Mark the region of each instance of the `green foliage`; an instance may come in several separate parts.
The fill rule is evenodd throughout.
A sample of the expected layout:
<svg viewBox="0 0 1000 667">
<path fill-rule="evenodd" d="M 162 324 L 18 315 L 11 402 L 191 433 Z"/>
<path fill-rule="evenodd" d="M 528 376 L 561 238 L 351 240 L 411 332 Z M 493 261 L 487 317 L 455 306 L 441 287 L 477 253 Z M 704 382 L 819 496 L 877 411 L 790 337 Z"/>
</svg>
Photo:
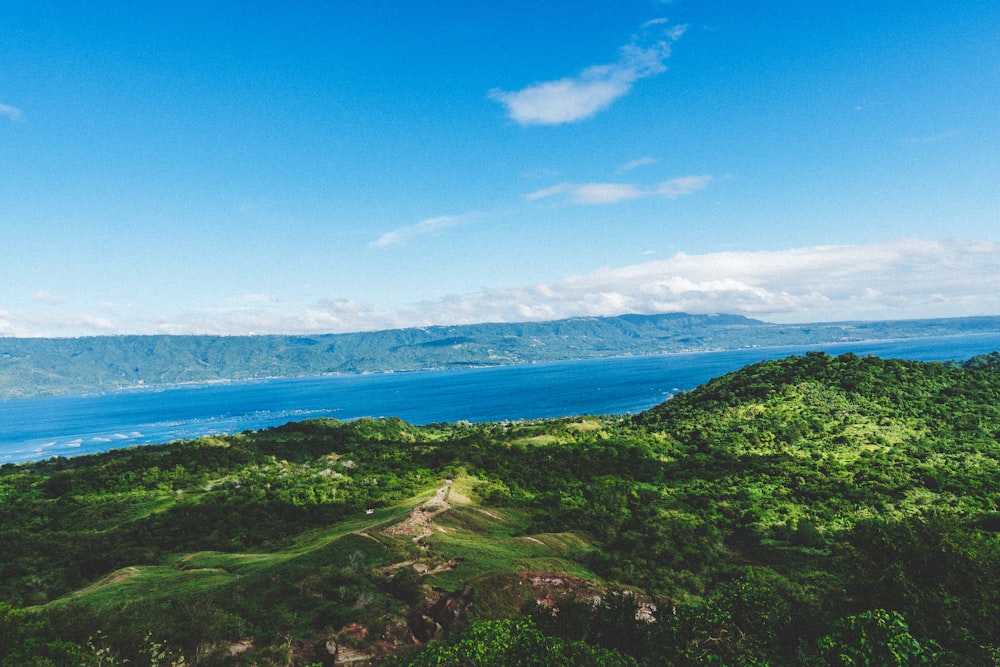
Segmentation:
<svg viewBox="0 0 1000 667">
<path fill-rule="evenodd" d="M 398 569 L 389 581 L 386 587 L 389 593 L 403 602 L 410 605 L 417 605 L 423 598 L 423 592 L 421 575 L 411 566 L 407 565 Z"/>
<path fill-rule="evenodd" d="M 85 650 L 80 646 L 58 638 L 52 627 L 47 621 L 4 603 L 0 602 L 0 667 L 77 667 L 84 664 Z"/>
<path fill-rule="evenodd" d="M 745 665 L 918 664 L 978 665 L 995 662 L 1000 631 L 1000 519 L 1000 377 L 986 359 L 966 367 L 815 353 L 748 366 L 637 416 L 414 426 L 396 419 L 316 420 L 263 431 L 0 468 L 0 665 L 141 664 L 309 664 L 303 646 L 324 638 L 360 649 L 389 636 L 400 646 L 478 621 L 467 635 L 435 643 L 411 661 L 491 659 L 509 664 L 560 664 Z M 451 505 L 434 516 L 414 514 L 410 532 L 385 531 L 430 499 Z M 546 573 L 574 583 L 560 592 L 535 587 L 527 573 Z M 251 637 L 255 644 L 238 658 L 226 647 Z M 521 608 L 532 621 L 510 620 Z"/>
<path fill-rule="evenodd" d="M 902 615 L 896 612 L 877 609 L 839 619 L 834 626 L 834 632 L 818 640 L 820 664 L 835 667 L 861 665 L 878 665 L 884 667 L 912 667 L 937 664 L 934 642 L 920 642 L 911 633 Z"/>
<path fill-rule="evenodd" d="M 971 370 L 981 370 L 995 373 L 1000 372 L 1000 352 L 992 352 L 992 353 L 976 356 L 960 364 L 961 367 Z"/>
<path fill-rule="evenodd" d="M 634 660 L 615 651 L 593 646 L 581 641 L 560 639 L 542 634 L 530 619 L 499 621 L 486 621 L 475 624 L 456 638 L 444 643 L 433 645 L 417 654 L 393 663 L 399 667 L 464 667 L 472 665 L 484 667 L 624 667 L 637 664 Z"/>
<path fill-rule="evenodd" d="M 995 533 L 981 530 L 966 523 L 961 516 L 952 511 L 936 511 L 896 521 L 872 519 L 860 523 L 851 531 L 842 547 L 849 574 L 849 589 L 858 604 L 868 607 L 882 607 L 905 610 L 911 626 L 921 635 L 932 637 L 943 646 L 966 656 L 979 656 L 988 637 L 1000 637 L 1000 599 L 995 590 L 996 573 L 1000 571 L 1000 540 Z"/>
<path fill-rule="evenodd" d="M 609 590 L 595 601 L 567 598 L 557 599 L 553 605 L 536 605 L 525 609 L 545 633 L 570 639 L 578 639 L 632 656 L 641 664 L 658 665 L 768 665 L 797 664 L 799 650 L 813 634 L 822 617 L 813 598 L 777 573 L 751 568 L 739 578 L 719 584 L 707 598 L 682 602 L 648 599 L 633 591 Z"/>
</svg>

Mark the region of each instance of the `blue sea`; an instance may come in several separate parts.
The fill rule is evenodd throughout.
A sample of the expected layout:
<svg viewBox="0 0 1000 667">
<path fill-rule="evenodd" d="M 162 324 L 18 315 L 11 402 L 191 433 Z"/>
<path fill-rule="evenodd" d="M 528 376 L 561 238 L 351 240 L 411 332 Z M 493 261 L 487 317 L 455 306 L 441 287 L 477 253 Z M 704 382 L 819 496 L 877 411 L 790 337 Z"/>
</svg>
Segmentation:
<svg viewBox="0 0 1000 667">
<path fill-rule="evenodd" d="M 0 401 L 0 464 L 93 453 L 117 448 L 265 428 L 307 418 L 330 417 L 346 420 L 367 416 L 397 416 L 416 425 L 448 421 L 498 421 L 592 414 L 636 414 L 720 375 L 761 360 L 820 350 L 833 355 L 849 352 L 924 361 L 961 360 L 1000 349 L 1000 334 L 977 334 L 900 340 L 609 358 L 472 369 L 333 376 L 145 388 L 90 395 L 47 397 Z"/>
</svg>

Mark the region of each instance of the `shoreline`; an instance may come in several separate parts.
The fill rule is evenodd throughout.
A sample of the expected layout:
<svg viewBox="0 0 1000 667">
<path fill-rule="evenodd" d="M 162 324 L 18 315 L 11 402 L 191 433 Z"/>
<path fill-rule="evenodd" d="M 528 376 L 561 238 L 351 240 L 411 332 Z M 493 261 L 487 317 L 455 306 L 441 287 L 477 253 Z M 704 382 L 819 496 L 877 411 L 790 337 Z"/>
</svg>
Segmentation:
<svg viewBox="0 0 1000 667">
<path fill-rule="evenodd" d="M 968 358 L 1000 349 L 1000 332 L 929 336 L 715 350 L 708 349 L 640 355 L 626 355 L 473 368 L 279 378 L 180 384 L 83 395 L 40 397 L 0 402 L 0 464 L 43 460 L 51 456 L 76 456 L 126 447 L 151 445 L 206 436 L 239 433 L 312 418 L 330 417 L 346 421 L 363 417 L 395 416 L 415 424 L 468 420 L 477 422 L 554 418 L 585 414 L 635 414 L 716 377 L 755 362 L 821 350 L 833 355 L 848 353 L 933 362 Z M 172 389 L 177 394 L 159 397 Z"/>
<path fill-rule="evenodd" d="M 333 371 L 316 374 L 270 375 L 241 378 L 232 377 L 157 383 L 142 382 L 98 390 L 68 391 L 31 394 L 9 398 L 0 398 L 0 404 L 26 400 L 94 397 L 118 394 L 156 392 L 203 387 L 210 387 L 240 384 L 257 384 L 283 380 L 301 380 L 342 377 L 354 377 L 433 372 L 449 372 L 589 361 L 664 356 L 673 356 L 714 353 L 853 345 L 897 344 L 909 341 L 988 336 L 1000 336 L 1000 330 L 990 331 L 940 333 L 916 333 L 905 336 L 852 338 L 801 343 L 748 345 L 740 347 L 693 347 L 689 349 L 642 352 L 614 352 L 547 359 L 531 359 L 492 363 L 459 363 L 379 370 L 347 371 Z M 853 323 L 822 323 L 826 326 Z"/>
</svg>

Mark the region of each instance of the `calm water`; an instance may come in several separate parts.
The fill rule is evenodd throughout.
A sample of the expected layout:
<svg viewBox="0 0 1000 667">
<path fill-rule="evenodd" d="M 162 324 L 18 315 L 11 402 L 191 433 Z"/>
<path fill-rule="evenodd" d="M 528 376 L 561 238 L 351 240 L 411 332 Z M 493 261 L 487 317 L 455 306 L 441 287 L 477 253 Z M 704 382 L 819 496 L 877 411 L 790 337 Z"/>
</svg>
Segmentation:
<svg viewBox="0 0 1000 667">
<path fill-rule="evenodd" d="M 365 416 L 397 416 L 416 424 L 459 420 L 494 421 L 590 414 L 636 413 L 656 405 L 679 391 L 689 390 L 710 379 L 756 361 L 821 349 L 833 355 L 845 352 L 927 361 L 962 359 L 1000 349 L 1000 333 L 867 343 L 838 344 L 586 360 L 491 368 L 271 380 L 121 391 L 104 394 L 0 401 L 0 463 L 78 455 L 122 447 L 262 428 L 314 417 L 355 418 Z"/>
</svg>

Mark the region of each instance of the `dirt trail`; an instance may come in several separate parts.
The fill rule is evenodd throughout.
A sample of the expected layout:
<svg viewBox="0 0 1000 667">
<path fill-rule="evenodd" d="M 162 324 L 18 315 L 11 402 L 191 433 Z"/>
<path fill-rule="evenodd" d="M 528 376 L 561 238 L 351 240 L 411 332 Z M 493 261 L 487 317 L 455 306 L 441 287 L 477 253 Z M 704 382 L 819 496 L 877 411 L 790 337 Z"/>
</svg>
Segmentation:
<svg viewBox="0 0 1000 667">
<path fill-rule="evenodd" d="M 432 498 L 414 510 L 406 519 L 383 530 L 384 535 L 413 535 L 413 541 L 417 542 L 433 534 L 432 519 L 451 508 L 447 500 L 453 480 L 447 479 Z"/>
</svg>

